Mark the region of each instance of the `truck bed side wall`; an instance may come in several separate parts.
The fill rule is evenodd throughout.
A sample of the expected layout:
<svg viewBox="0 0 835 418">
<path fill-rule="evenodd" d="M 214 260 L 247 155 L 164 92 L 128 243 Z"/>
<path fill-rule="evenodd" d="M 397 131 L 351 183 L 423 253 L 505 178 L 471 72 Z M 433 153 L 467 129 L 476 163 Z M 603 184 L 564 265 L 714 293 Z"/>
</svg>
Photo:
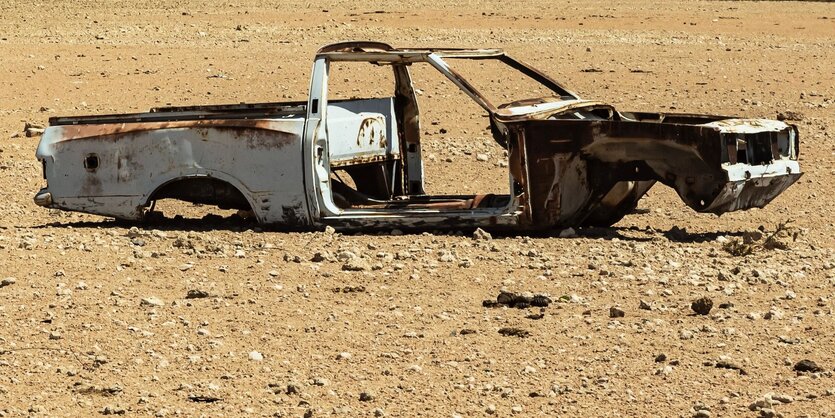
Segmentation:
<svg viewBox="0 0 835 418">
<path fill-rule="evenodd" d="M 162 186 L 173 181 L 195 177 L 215 178 L 231 184 L 245 196 L 260 222 L 294 225 L 308 224 L 302 172 L 301 150 L 302 118 L 289 120 L 218 122 L 209 121 L 160 124 L 141 124 L 62 126 L 48 128 L 38 151 L 38 157 L 46 160 L 45 169 L 55 207 L 88 212 L 125 219 L 139 219 L 152 194 Z"/>
</svg>

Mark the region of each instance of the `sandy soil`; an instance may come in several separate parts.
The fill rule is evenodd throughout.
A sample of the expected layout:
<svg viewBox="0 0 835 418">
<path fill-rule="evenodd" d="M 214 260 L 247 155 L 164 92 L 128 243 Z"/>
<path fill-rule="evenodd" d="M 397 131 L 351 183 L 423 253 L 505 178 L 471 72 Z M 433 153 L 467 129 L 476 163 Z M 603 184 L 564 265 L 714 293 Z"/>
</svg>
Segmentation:
<svg viewBox="0 0 835 418">
<path fill-rule="evenodd" d="M 0 354 L 0 416 L 94 416 L 100 414 L 210 416 L 483 416 L 835 416 L 835 319 L 835 261 L 832 208 L 835 203 L 835 5 L 829 3 L 674 1 L 559 2 L 543 1 L 509 2 L 466 1 L 444 6 L 424 0 L 395 5 L 362 0 L 322 4 L 294 1 L 9 1 L 0 5 L 0 256 Z M 513 236 L 476 241 L 469 235 L 361 235 L 262 232 L 250 225 L 189 221 L 132 231 L 100 217 L 43 210 L 30 199 L 43 183 L 34 152 L 38 139 L 20 136 L 25 122 L 41 123 L 58 114 L 120 113 L 144 110 L 152 106 L 305 99 L 312 53 L 323 44 L 346 39 L 378 39 L 399 46 L 500 47 L 548 72 L 585 97 L 606 100 L 625 110 L 700 112 L 773 118 L 787 110 L 800 114 L 802 179 L 767 208 L 718 217 L 692 212 L 671 192 L 658 185 L 640 205 L 645 210 L 606 230 L 583 231 L 574 239 Z M 429 188 L 436 191 L 489 191 L 506 183 L 501 150 L 493 145 L 480 116 L 451 91 L 425 91 L 426 120 Z M 789 249 L 757 249 L 747 257 L 728 254 L 722 243 L 763 228 L 768 232 L 793 219 Z M 538 309 L 484 308 L 481 300 L 495 298 L 501 289 L 549 294 L 555 301 L 537 321 Z M 716 303 L 709 315 L 694 315 L 689 304 L 704 295 Z M 804 358 L 815 362 L 822 371 L 800 374 L 792 368 Z M 200 216 L 211 209 L 168 204 L 165 209 Z M 512 326 L 531 333 L 527 338 L 499 335 L 498 330 Z M 343 271 L 346 262 L 361 262 L 364 271 Z M 612 306 L 623 310 L 624 317 L 609 317 Z"/>
</svg>

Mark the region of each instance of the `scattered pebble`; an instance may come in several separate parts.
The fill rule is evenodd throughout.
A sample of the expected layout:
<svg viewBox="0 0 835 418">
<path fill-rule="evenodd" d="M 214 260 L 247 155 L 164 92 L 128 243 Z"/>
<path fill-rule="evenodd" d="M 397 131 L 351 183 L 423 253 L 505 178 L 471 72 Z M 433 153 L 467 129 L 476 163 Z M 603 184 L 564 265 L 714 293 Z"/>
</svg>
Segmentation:
<svg viewBox="0 0 835 418">
<path fill-rule="evenodd" d="M 621 318 L 625 316 L 625 311 L 619 308 L 615 307 L 610 307 L 609 312 L 609 317 L 612 318 Z"/>
<path fill-rule="evenodd" d="M 691 303 L 691 308 L 696 314 L 703 315 L 708 315 L 711 310 L 713 306 L 713 302 L 710 298 L 706 297 L 702 297 L 695 300 Z"/>
<path fill-rule="evenodd" d="M 484 300 L 481 306 L 488 307 L 506 306 L 521 309 L 525 309 L 531 307 L 539 307 L 543 308 L 549 306 L 552 302 L 550 298 L 541 294 L 519 294 L 505 291 L 501 291 L 495 300 Z"/>
<path fill-rule="evenodd" d="M 206 298 L 210 296 L 208 292 L 201 290 L 193 289 L 188 291 L 186 295 L 186 299 L 195 299 Z"/>
<path fill-rule="evenodd" d="M 492 240 L 492 235 L 489 233 L 480 228 L 478 228 L 474 231 L 473 236 L 472 236 L 474 240 L 479 241 L 488 241 Z"/>
<path fill-rule="evenodd" d="M 812 360 L 805 359 L 798 362 L 794 365 L 793 370 L 799 372 L 809 372 L 814 373 L 823 371 L 823 369 L 819 366 Z"/>
<path fill-rule="evenodd" d="M 517 328 L 508 327 L 504 328 L 498 329 L 498 333 L 504 336 L 513 336 L 523 338 L 529 337 L 532 334 L 528 331 Z"/>
<path fill-rule="evenodd" d="M 154 297 L 152 296 L 153 297 L 148 297 L 141 299 L 140 304 L 140 306 L 151 307 L 160 307 L 164 306 L 164 301 L 158 297 Z"/>
</svg>

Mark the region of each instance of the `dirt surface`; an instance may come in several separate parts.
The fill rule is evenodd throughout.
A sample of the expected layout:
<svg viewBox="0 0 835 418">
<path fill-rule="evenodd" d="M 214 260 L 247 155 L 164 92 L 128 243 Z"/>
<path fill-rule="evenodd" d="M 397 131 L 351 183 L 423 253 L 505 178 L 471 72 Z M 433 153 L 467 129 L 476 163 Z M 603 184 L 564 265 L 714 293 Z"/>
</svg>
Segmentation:
<svg viewBox="0 0 835 418">
<path fill-rule="evenodd" d="M 835 5 L 829 3 L 643 1 L 589 2 L 455 2 L 445 6 L 423 0 L 396 5 L 359 1 L 316 4 L 294 1 L 11 1 L 0 4 L 0 280 L 0 416 L 91 416 L 107 414 L 171 416 L 456 416 L 832 416 L 835 412 L 835 262 L 832 209 L 835 204 Z M 694 213 L 664 186 L 656 186 L 633 214 L 611 229 L 581 230 L 572 238 L 510 236 L 475 239 L 470 234 L 358 235 L 265 232 L 242 222 L 179 221 L 132 231 L 105 218 L 43 210 L 31 200 L 43 181 L 34 153 L 38 139 L 21 136 L 24 122 L 46 123 L 48 116 L 141 111 L 154 106 L 305 99 L 312 54 L 320 45 L 345 39 L 374 39 L 400 46 L 500 47 L 549 73 L 585 97 L 609 101 L 622 110 L 697 112 L 774 118 L 790 110 L 800 119 L 802 179 L 767 208 L 717 216 Z M 486 192 L 507 183 L 502 154 L 484 129 L 485 120 L 452 90 L 434 92 L 428 85 L 422 97 L 429 189 L 438 192 Z M 554 302 L 545 308 L 482 307 L 482 300 L 495 300 L 501 289 L 547 295 Z M 199 217 L 211 209 L 170 204 L 164 210 Z M 793 221 L 786 230 L 766 240 L 786 220 Z"/>
</svg>

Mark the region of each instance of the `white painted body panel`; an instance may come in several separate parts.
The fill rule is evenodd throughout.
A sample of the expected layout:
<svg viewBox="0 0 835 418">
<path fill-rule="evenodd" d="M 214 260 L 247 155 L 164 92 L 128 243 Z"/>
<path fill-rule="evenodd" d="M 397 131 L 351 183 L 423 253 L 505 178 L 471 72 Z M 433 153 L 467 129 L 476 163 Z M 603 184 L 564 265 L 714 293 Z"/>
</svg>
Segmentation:
<svg viewBox="0 0 835 418">
<path fill-rule="evenodd" d="M 47 129 L 38 148 L 37 157 L 45 161 L 45 171 L 53 207 L 92 213 L 132 220 L 141 219 L 152 195 L 158 188 L 174 180 L 193 177 L 215 178 L 226 182 L 238 189 L 247 199 L 259 222 L 283 224 L 309 224 L 302 171 L 301 140 L 304 127 L 304 117 L 258 121 L 259 128 L 214 125 L 211 121 L 202 122 L 197 126 L 133 130 L 131 124 L 121 124 L 126 132 L 86 137 L 75 137 L 76 126 L 54 126 Z M 94 170 L 86 169 L 83 161 L 91 155 L 98 157 L 98 167 Z"/>
</svg>

